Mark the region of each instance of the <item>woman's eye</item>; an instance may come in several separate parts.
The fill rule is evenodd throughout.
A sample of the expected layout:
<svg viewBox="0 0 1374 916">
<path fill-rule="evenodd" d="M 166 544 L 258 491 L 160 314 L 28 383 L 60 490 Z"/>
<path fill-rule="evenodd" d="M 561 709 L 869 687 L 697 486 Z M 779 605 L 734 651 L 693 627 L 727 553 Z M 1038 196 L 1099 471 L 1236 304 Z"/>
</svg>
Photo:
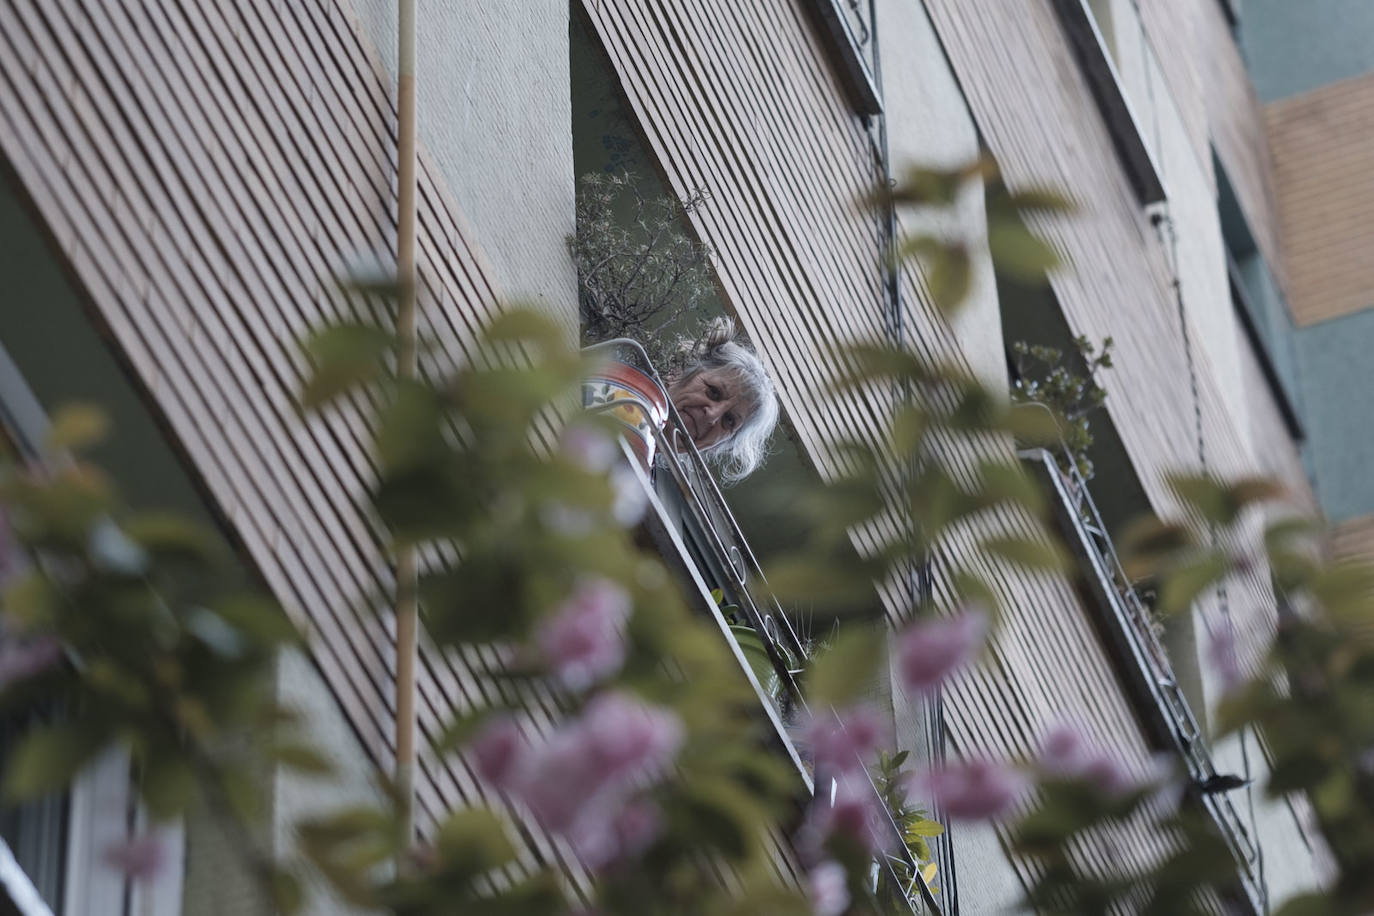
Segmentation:
<svg viewBox="0 0 1374 916">
<path fill-rule="evenodd" d="M 724 428 L 728 430 L 733 430 L 736 424 L 736 420 L 733 414 L 727 414 L 723 419 Z"/>
<path fill-rule="evenodd" d="M 717 386 L 707 384 L 706 389 L 709 397 L 713 400 L 721 400 L 722 396 L 721 389 Z"/>
</svg>

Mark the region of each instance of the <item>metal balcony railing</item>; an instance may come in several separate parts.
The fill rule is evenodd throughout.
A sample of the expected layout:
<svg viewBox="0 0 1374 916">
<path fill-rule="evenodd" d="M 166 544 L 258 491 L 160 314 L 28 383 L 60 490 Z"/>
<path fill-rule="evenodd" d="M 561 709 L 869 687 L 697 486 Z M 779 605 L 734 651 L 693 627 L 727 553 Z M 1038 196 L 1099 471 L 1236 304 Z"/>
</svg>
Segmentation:
<svg viewBox="0 0 1374 916">
<path fill-rule="evenodd" d="M 1087 582 L 1108 612 L 1108 628 L 1122 656 L 1133 663 L 1129 672 L 1142 699 L 1145 717 L 1158 737 L 1172 745 L 1183 761 L 1195 787 L 1218 775 L 1202 731 L 1180 686 L 1167 653 L 1156 632 L 1150 612 L 1127 575 L 1086 483 L 1072 459 L 1059 462 L 1050 450 L 1039 448 L 1018 453 L 1024 461 L 1042 467 L 1057 499 L 1056 511 L 1090 574 Z M 1258 848 L 1233 804 L 1223 793 L 1196 793 L 1234 855 L 1242 888 L 1256 914 L 1264 912 Z"/>
<path fill-rule="evenodd" d="M 764 573 L 681 416 L 669 398 L 669 417 L 663 428 L 655 430 L 657 446 L 655 476 L 667 474 L 683 507 L 682 521 L 685 538 L 701 555 L 679 558 L 693 564 L 736 607 L 761 639 L 783 692 L 782 702 L 768 698 L 779 721 L 794 715 L 812 715 L 795 679 L 807 659 L 807 649 L 789 616 L 775 598 L 758 594 L 766 580 Z M 878 865 L 904 894 L 913 912 L 922 916 L 940 916 L 942 911 L 920 870 L 870 775 L 868 779 L 878 810 L 885 814 L 886 850 Z M 667 388 L 640 345 L 633 340 L 618 339 L 588 347 L 589 351 L 632 352 L 638 368 L 646 372 L 666 393 Z M 828 797 L 831 781 L 825 778 L 814 782 L 815 795 Z M 898 870 L 899 863 L 914 880 L 904 879 Z"/>
</svg>

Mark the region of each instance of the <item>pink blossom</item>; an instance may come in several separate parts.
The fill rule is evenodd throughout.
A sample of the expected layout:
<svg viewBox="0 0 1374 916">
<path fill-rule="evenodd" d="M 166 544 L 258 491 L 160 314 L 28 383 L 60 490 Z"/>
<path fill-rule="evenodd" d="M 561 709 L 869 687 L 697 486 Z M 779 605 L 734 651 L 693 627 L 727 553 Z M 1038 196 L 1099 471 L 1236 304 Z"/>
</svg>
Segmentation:
<svg viewBox="0 0 1374 916">
<path fill-rule="evenodd" d="M 1223 621 L 1220 625 L 1208 627 L 1209 639 L 1206 654 L 1208 661 L 1220 678 L 1223 693 L 1229 693 L 1241 685 L 1244 679 L 1239 663 L 1234 630 L 1228 621 Z"/>
<path fill-rule="evenodd" d="M 586 536 L 596 530 L 598 523 L 597 515 L 590 510 L 575 508 L 559 500 L 549 500 L 542 505 L 539 511 L 539 516 L 546 528 L 565 536 L 572 537 Z"/>
<path fill-rule="evenodd" d="M 167 854 L 165 847 L 160 838 L 150 834 L 145 834 L 140 836 L 134 836 L 108 846 L 104 849 L 103 860 L 112 867 L 124 873 L 133 881 L 147 881 L 159 874 L 166 864 Z"/>
<path fill-rule="evenodd" d="M 639 853 L 657 835 L 657 809 L 637 809 L 632 797 L 666 772 L 684 739 L 684 728 L 675 714 L 619 692 L 597 696 L 579 716 L 541 743 L 530 747 L 505 790 L 529 809 L 539 824 L 567 838 L 589 866 L 595 868 Z M 502 750 L 506 742 L 493 740 L 494 751 Z"/>
<path fill-rule="evenodd" d="M 645 487 L 630 467 L 622 465 L 612 470 L 609 478 L 613 492 L 611 514 L 614 521 L 622 527 L 629 528 L 639 523 L 647 511 L 649 502 Z"/>
<path fill-rule="evenodd" d="M 843 867 L 832 860 L 827 860 L 812 868 L 807 877 L 807 889 L 814 916 L 839 916 L 849 907 L 850 899 L 847 883 L 847 876 Z"/>
<path fill-rule="evenodd" d="M 979 608 L 970 608 L 947 619 L 925 619 L 912 624 L 898 635 L 896 645 L 897 664 L 904 683 L 911 690 L 926 692 L 934 690 L 952 673 L 970 662 L 981 648 L 988 629 L 988 615 Z"/>
<path fill-rule="evenodd" d="M 811 719 L 801 735 L 801 740 L 811 747 L 817 768 L 831 775 L 840 775 L 864 766 L 878 748 L 883 736 L 883 722 L 874 709 L 866 705 L 857 705 L 837 714 L 824 713 Z"/>
<path fill-rule="evenodd" d="M 533 749 L 530 764 L 521 771 L 519 782 L 510 788 L 511 794 L 525 804 L 545 828 L 556 833 L 571 834 L 589 817 L 599 820 L 605 818 L 600 810 L 616 803 L 614 784 L 610 782 L 593 745 L 578 723 L 564 728 Z"/>
<path fill-rule="evenodd" d="M 0 648 L 0 689 L 42 673 L 55 666 L 62 657 L 62 649 L 58 640 L 50 635 L 43 635 L 29 640 L 8 642 Z"/>
<path fill-rule="evenodd" d="M 561 452 L 580 467 L 590 473 L 604 473 L 610 469 L 618 454 L 617 446 L 611 437 L 601 430 L 585 424 L 572 424 L 565 428 L 561 437 Z"/>
<path fill-rule="evenodd" d="M 836 780 L 832 797 L 827 801 L 822 795 L 814 801 L 803 834 L 806 842 L 816 847 L 823 846 L 831 837 L 844 837 L 871 855 L 887 846 L 888 833 L 883 822 L 886 814 L 864 775 L 851 775 Z"/>
<path fill-rule="evenodd" d="M 911 791 L 931 798 L 950 818 L 966 820 L 994 819 L 1005 815 L 1029 787 L 1029 781 L 1023 773 L 1006 765 L 986 760 L 974 760 L 961 764 L 953 765 L 913 775 L 909 787 Z"/>
<path fill-rule="evenodd" d="M 662 832 L 662 817 L 659 808 L 650 801 L 638 800 L 628 803 L 610 818 L 598 817 L 583 818 L 569 838 L 580 860 L 595 871 L 616 863 L 633 860 L 642 854 Z"/>
<path fill-rule="evenodd" d="M 569 689 L 581 690 L 617 671 L 623 663 L 625 652 L 624 629 L 631 610 L 629 594 L 616 583 L 598 577 L 579 583 L 572 595 L 540 627 L 535 639 L 543 657 L 557 676 Z"/>
<path fill-rule="evenodd" d="M 1082 737 L 1078 729 L 1066 722 L 1059 722 L 1050 726 L 1043 735 L 1039 763 L 1043 771 L 1052 776 L 1065 779 L 1078 779 L 1089 783 L 1108 796 L 1117 797 L 1139 788 L 1142 782 L 1131 774 L 1117 758 L 1103 750 L 1091 747 Z"/>
<path fill-rule="evenodd" d="M 662 772 L 675 756 L 685 736 L 681 720 L 672 711 L 646 704 L 624 693 L 613 692 L 600 695 L 589 704 L 583 716 L 583 727 L 599 761 L 612 777 L 656 776 Z"/>
<path fill-rule="evenodd" d="M 1133 774 L 1128 771 L 1120 761 L 1104 752 L 1100 752 L 1091 759 L 1084 768 L 1082 778 L 1096 787 L 1105 795 L 1115 798 L 1123 796 L 1140 788 L 1142 784 Z"/>
<path fill-rule="evenodd" d="M 1060 721 L 1052 724 L 1045 732 L 1042 738 L 1039 762 L 1042 768 L 1051 775 L 1072 778 L 1081 774 L 1088 758 L 1088 749 L 1079 731 L 1069 723 Z"/>
<path fill-rule="evenodd" d="M 469 743 L 468 750 L 477 774 L 486 782 L 498 789 L 507 789 L 518 782 L 522 765 L 528 758 L 528 748 L 514 720 L 508 717 L 501 717 L 490 723 Z"/>
</svg>

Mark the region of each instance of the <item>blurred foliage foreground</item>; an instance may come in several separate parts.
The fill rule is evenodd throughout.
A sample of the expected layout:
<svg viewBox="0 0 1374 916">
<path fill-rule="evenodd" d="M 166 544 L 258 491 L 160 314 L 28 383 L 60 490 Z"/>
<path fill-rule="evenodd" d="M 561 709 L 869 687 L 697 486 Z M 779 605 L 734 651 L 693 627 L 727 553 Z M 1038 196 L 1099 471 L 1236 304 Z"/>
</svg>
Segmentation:
<svg viewBox="0 0 1374 916">
<path fill-rule="evenodd" d="M 766 745 L 757 699 L 712 617 L 691 613 L 661 562 L 633 539 L 644 496 L 606 425 L 567 410 L 589 365 L 549 320 L 516 308 L 491 322 L 471 364 L 412 383 L 389 372 L 396 344 L 388 330 L 344 324 L 320 330 L 306 345 L 316 373 L 301 397 L 305 410 L 329 410 L 340 397 L 374 409 L 376 481 L 369 502 L 389 545 L 415 544 L 433 559 L 419 581 L 427 636 L 440 651 L 492 646 L 506 662 L 500 680 L 557 715 L 496 708 L 451 719 L 434 739 L 434 755 L 461 756 L 484 790 L 472 807 L 442 816 L 418 840 L 401 835 L 401 801 L 379 775 L 382 803 L 347 808 L 296 824 L 290 850 L 264 843 L 265 774 L 278 767 L 329 780 L 329 751 L 309 745 L 309 727 L 274 701 L 273 657 L 302 640 L 284 612 L 261 590 L 243 587 L 215 537 L 178 518 L 128 512 L 104 475 L 78 457 L 103 433 L 99 414 L 76 406 L 55 416 L 44 461 L 7 467 L 0 488 L 7 526 L 0 691 L 5 716 L 27 724 L 6 758 L 2 790 L 12 802 L 63 789 L 94 757 L 116 746 L 130 754 L 140 797 L 156 821 L 207 811 L 282 913 L 300 908 L 306 889 L 321 886 L 358 908 L 402 914 L 891 913 L 907 907 L 901 889 L 871 877 L 892 836 L 922 851 L 940 832 L 915 806 L 933 803 L 947 819 L 999 819 L 1008 848 L 1035 865 L 1026 906 L 1049 913 L 1202 913 L 1234 882 L 1235 864 L 1188 794 L 1168 791 L 1171 774 L 1142 777 L 1084 739 L 1071 722 L 1051 726 L 1035 760 L 970 759 L 912 773 L 881 749 L 890 728 L 864 687 L 888 669 L 911 694 L 928 693 L 978 657 L 1004 609 L 976 571 L 988 557 L 1042 574 L 1065 571 L 1064 552 L 1044 530 L 1030 538 L 991 536 L 958 548 L 953 600 L 911 599 L 896 633 L 848 626 L 804 675 L 811 717 L 803 732 L 824 791 L 810 799 L 797 773 Z M 1135 568 L 1160 580 L 1163 604 L 1180 613 L 1263 551 L 1290 612 L 1260 667 L 1235 675 L 1218 717 L 1224 732 L 1258 728 L 1275 755 L 1268 794 L 1307 793 L 1338 871 L 1330 890 L 1285 904 L 1283 914 L 1363 913 L 1374 909 L 1374 660 L 1366 635 L 1372 576 L 1362 567 L 1320 564 L 1309 523 L 1282 518 L 1238 556 L 1215 545 L 1240 542 L 1277 489 L 1263 480 L 1173 479 L 1186 518 L 1144 523 L 1136 540 Z M 850 346 L 837 362 L 835 391 L 900 391 L 887 442 L 835 443 L 846 472 L 803 501 L 812 544 L 769 576 L 778 596 L 853 607 L 984 516 L 1009 510 L 1039 517 L 1044 501 L 1008 444 L 1054 438 L 1043 416 L 980 386 L 960 364 L 935 364 L 879 340 Z M 1026 220 L 1066 218 L 1066 204 L 1048 193 L 1015 194 L 994 189 L 988 199 L 994 256 L 1031 276 L 1055 267 L 1054 251 L 1023 227 Z M 1155 823 L 1174 851 L 1147 867 L 1085 872 L 1073 853 L 1085 835 L 1139 817 Z M 917 236 L 902 254 L 918 258 L 935 302 L 950 312 L 967 296 L 970 240 Z M 954 171 L 914 171 L 892 200 L 898 206 L 949 208 L 967 182 L 992 176 L 986 163 Z M 108 862 L 144 879 L 164 866 L 155 831 L 104 851 Z M 955 465 L 950 442 L 976 437 L 1008 446 L 972 470 Z M 804 870 L 795 881 L 774 865 L 781 844 Z"/>
</svg>

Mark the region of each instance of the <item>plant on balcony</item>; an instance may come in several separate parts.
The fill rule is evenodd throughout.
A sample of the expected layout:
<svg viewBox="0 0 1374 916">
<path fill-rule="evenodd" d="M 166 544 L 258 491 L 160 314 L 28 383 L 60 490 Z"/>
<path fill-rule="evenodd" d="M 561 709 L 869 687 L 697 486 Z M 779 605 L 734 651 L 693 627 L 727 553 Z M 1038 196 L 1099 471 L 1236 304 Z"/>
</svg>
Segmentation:
<svg viewBox="0 0 1374 916">
<path fill-rule="evenodd" d="M 420 586 L 434 648 L 460 655 L 501 642 L 530 664 L 502 673 L 513 694 L 537 697 L 536 721 L 525 728 L 502 709 L 435 723 L 435 762 L 457 749 L 490 792 L 515 803 L 438 811 L 423 843 L 405 831 L 390 792 L 378 807 L 327 811 L 298 826 L 304 854 L 339 898 L 362 908 L 405 916 L 433 913 L 552 914 L 888 913 L 872 895 L 872 863 L 890 861 L 865 771 L 812 800 L 797 841 L 807 873 L 785 886 L 776 879 L 773 838 L 802 801 L 786 767 L 759 748 L 752 691 L 743 690 L 716 628 L 692 616 L 666 570 L 629 532 L 607 444 L 588 417 L 554 449 L 537 448 L 532 432 L 578 383 L 585 362 L 545 317 L 512 311 L 485 329 L 486 355 L 443 378 L 402 383 L 385 375 L 394 340 L 380 329 L 334 328 L 313 340 L 316 393 L 367 387 L 377 408 L 376 483 L 369 503 L 393 543 L 433 545 L 445 561 L 425 568 Z M 0 492 L 12 539 L 0 528 L 1 610 L 15 637 L 0 645 L 0 709 L 60 698 L 71 719 L 36 726 L 7 748 L 3 793 L 11 801 L 58 789 L 106 747 L 125 746 L 138 764 L 140 796 L 155 820 L 210 804 L 285 914 L 301 907 L 305 865 L 262 848 L 260 763 L 269 760 L 317 774 L 328 762 L 299 739 L 308 730 L 272 702 L 275 651 L 301 641 L 273 601 L 246 593 L 238 570 L 217 568 L 213 540 L 178 518 L 128 515 L 101 474 L 79 458 L 104 425 L 88 411 L 66 412 L 54 422 L 48 467 L 7 467 Z M 1310 524 L 1286 516 L 1265 528 L 1262 547 L 1277 587 L 1301 610 L 1248 671 L 1229 670 L 1216 733 L 1263 729 L 1274 763 L 1260 771 L 1271 799 L 1306 793 L 1336 874 L 1328 887 L 1283 904 L 1284 916 L 1347 916 L 1374 910 L 1374 768 L 1370 767 L 1374 654 L 1367 635 L 1374 571 L 1357 563 L 1321 563 Z M 1032 783 L 1039 789 L 1033 809 L 1002 830 L 1003 843 L 1030 864 L 1026 905 L 1039 913 L 1200 913 L 1236 880 L 1236 858 L 1195 806 L 1182 806 L 1066 730 L 1044 735 L 1035 761 L 969 759 L 923 770 L 917 785 L 951 819 L 1015 818 Z M 995 506 L 1032 515 L 1038 499 L 1011 462 L 991 460 L 957 483 L 935 458 L 959 433 L 1026 435 L 1029 421 L 965 373 L 880 341 L 854 348 L 850 386 L 884 383 L 892 390 L 954 394 L 902 403 L 904 494 L 916 511 L 894 518 L 886 503 L 894 481 L 879 460 L 855 461 L 815 499 L 814 544 L 770 582 L 818 604 L 852 607 L 937 546 L 969 543 L 966 520 Z M 933 694 L 981 649 L 998 593 L 977 562 L 955 572 L 941 592 L 914 592 L 892 657 L 885 628 L 849 626 L 810 670 L 812 703 L 846 711 L 895 659 L 908 693 Z M 1168 481 L 1193 524 L 1154 522 L 1136 536 L 1136 559 L 1159 576 L 1161 607 L 1176 613 L 1256 560 L 1218 546 L 1245 542 L 1276 488 L 1262 480 L 1177 476 Z M 1117 825 L 1151 828 L 1173 839 L 1165 858 L 1088 871 L 1077 851 Z M 1040 573 L 1057 565 L 1042 541 L 991 536 L 972 548 Z M 559 838 L 558 857 L 578 860 L 576 888 L 550 859 L 522 853 L 512 811 Z M 831 730 L 831 760 L 851 761 L 882 739 L 879 728 L 849 730 L 854 718 Z M 143 878 L 159 864 L 147 846 L 107 850 L 108 861 Z M 834 548 L 858 526 L 879 533 L 904 525 L 869 554 Z M 522 344 L 537 364 L 513 367 L 494 358 Z M 898 782 L 898 755 L 881 768 Z"/>
<path fill-rule="evenodd" d="M 911 803 L 905 788 L 911 774 L 901 769 L 909 756 L 909 751 L 903 750 L 893 754 L 880 752 L 874 777 L 876 786 L 892 817 L 913 860 L 920 865 L 921 879 L 931 886 L 936 874 L 936 866 L 928 840 L 944 834 L 944 826 L 926 816 L 925 810 Z M 908 884 L 914 881 L 916 876 L 910 873 L 905 860 L 895 863 L 898 878 Z M 939 890 L 932 885 L 932 892 Z"/>
<path fill-rule="evenodd" d="M 579 307 L 584 343 L 595 343 L 624 336 L 641 342 L 653 363 L 665 377 L 680 368 L 702 322 L 701 306 L 713 290 L 709 248 L 687 234 L 686 217 L 706 202 L 705 189 L 694 189 L 683 202 L 669 196 L 647 197 L 637 180 L 626 173 L 608 174 L 590 173 L 580 178 L 577 193 L 577 231 L 566 240 L 579 277 Z"/>
<path fill-rule="evenodd" d="M 1111 337 L 1105 337 L 1099 348 L 1094 346 L 1085 335 L 1073 340 L 1077 353 L 1086 369 L 1086 374 L 1079 374 L 1064 351 L 1057 348 L 1018 341 L 1012 347 L 1017 377 L 1011 392 L 1016 402 L 1040 404 L 1051 410 L 1057 420 L 1066 455 L 1055 455 L 1063 470 L 1076 469 L 1085 482 L 1094 477 L 1094 468 L 1089 453 L 1094 440 L 1088 418 L 1103 406 L 1108 392 L 1097 381 L 1097 371 L 1112 368 L 1111 351 L 1114 343 Z"/>
</svg>

